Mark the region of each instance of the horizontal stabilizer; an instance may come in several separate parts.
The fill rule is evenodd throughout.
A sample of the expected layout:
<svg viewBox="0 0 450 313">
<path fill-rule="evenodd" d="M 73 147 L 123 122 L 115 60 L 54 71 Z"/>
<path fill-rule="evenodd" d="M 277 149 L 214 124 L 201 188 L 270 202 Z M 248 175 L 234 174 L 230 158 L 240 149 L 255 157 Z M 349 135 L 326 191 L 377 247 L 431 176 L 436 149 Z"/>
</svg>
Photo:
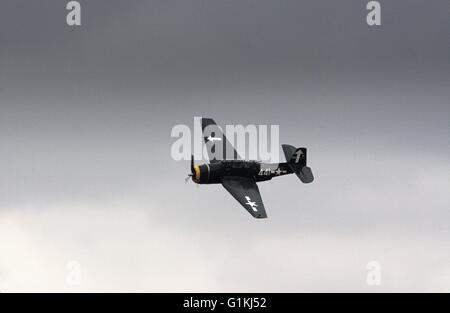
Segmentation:
<svg viewBox="0 0 450 313">
<path fill-rule="evenodd" d="M 296 174 L 303 183 L 311 183 L 314 179 L 314 177 L 312 171 L 310 167 L 305 166 L 298 172 L 299 173 L 295 172 Z"/>
</svg>

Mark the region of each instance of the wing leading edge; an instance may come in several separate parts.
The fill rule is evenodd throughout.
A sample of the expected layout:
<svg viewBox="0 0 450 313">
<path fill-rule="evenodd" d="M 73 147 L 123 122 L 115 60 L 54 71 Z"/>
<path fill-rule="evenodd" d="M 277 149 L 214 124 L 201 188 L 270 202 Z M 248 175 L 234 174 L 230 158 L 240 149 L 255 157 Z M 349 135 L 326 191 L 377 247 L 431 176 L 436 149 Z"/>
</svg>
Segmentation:
<svg viewBox="0 0 450 313">
<path fill-rule="evenodd" d="M 207 150 L 208 155 L 210 162 L 214 163 L 219 160 L 234 159 L 241 159 L 241 158 L 233 146 L 227 139 L 224 134 L 222 130 L 216 123 L 213 119 L 209 118 L 202 118 L 201 122 L 202 124 L 202 129 L 204 140 Z"/>
<path fill-rule="evenodd" d="M 223 178 L 222 184 L 227 191 L 255 218 L 267 218 L 267 216 L 258 187 L 255 180 L 252 178 L 231 176 Z"/>
</svg>

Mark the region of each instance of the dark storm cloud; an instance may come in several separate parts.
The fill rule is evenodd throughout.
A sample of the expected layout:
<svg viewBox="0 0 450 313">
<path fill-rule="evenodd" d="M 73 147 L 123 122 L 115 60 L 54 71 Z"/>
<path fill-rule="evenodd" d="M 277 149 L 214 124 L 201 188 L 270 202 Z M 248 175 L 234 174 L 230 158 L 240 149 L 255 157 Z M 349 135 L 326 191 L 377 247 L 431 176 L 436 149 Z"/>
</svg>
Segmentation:
<svg viewBox="0 0 450 313">
<path fill-rule="evenodd" d="M 142 87 L 152 79 L 165 83 L 219 82 L 227 80 L 262 78 L 270 81 L 272 77 L 283 81 L 297 79 L 301 81 L 329 77 L 341 80 L 364 77 L 399 75 L 412 79 L 408 74 L 437 75 L 436 78 L 448 77 L 449 62 L 448 23 L 449 5 L 447 1 L 408 1 L 407 5 L 401 1 L 382 3 L 382 27 L 370 28 L 365 23 L 365 3 L 360 1 L 285 1 L 276 4 L 271 1 L 136 1 L 128 5 L 120 1 L 96 2 L 82 1 L 83 15 L 82 28 L 74 29 L 65 26 L 65 9 L 62 3 L 51 1 L 27 2 L 16 1 L 4 3 L 2 11 L 2 49 L 10 53 L 6 56 L 18 68 L 24 71 L 34 69 L 24 60 L 37 66 L 43 61 L 48 74 L 41 76 L 41 80 L 51 80 L 55 83 L 60 79 L 72 81 L 77 78 L 88 81 L 97 80 L 120 84 L 126 78 Z M 36 76 L 43 69 L 37 68 Z"/>
<path fill-rule="evenodd" d="M 332 156 L 331 144 L 343 150 L 369 150 L 384 156 L 419 151 L 420 155 L 446 157 L 449 151 L 446 135 L 449 131 L 448 117 L 450 113 L 448 84 L 450 79 L 448 1 L 382 2 L 382 27 L 372 28 L 365 24 L 365 2 L 285 1 L 276 4 L 271 1 L 137 1 L 127 5 L 120 1 L 82 1 L 82 27 L 72 29 L 65 24 L 65 5 L 56 1 L 5 1 L 0 14 L 0 77 L 1 123 L 2 165 L 8 178 L 2 181 L 11 198 L 26 198 L 26 191 L 55 198 L 55 190 L 84 195 L 86 181 L 96 185 L 94 194 L 107 193 L 133 181 L 143 181 L 170 174 L 175 176 L 185 164 L 175 164 L 168 157 L 172 141 L 169 137 L 170 130 L 177 123 L 191 124 L 193 115 L 210 115 L 222 123 L 249 123 L 280 124 L 281 141 L 306 145 Z M 68 186 L 60 183 L 64 176 Z"/>
<path fill-rule="evenodd" d="M 212 114 L 216 116 L 234 110 L 242 110 L 246 115 L 253 114 L 260 120 L 274 115 L 279 123 L 288 122 L 287 111 L 291 117 L 304 113 L 303 123 L 309 124 L 308 120 L 318 120 L 322 114 L 335 116 L 340 112 L 349 120 L 367 119 L 362 112 L 373 114 L 390 124 L 401 124 L 405 113 L 412 109 L 411 115 L 405 119 L 416 125 L 422 123 L 416 118 L 424 113 L 429 125 L 449 111 L 447 102 L 450 66 L 448 58 L 450 52 L 448 18 L 449 5 L 447 1 L 382 2 L 382 27 L 370 28 L 365 23 L 365 3 L 360 1 L 285 1 L 275 4 L 271 1 L 136 1 L 128 5 L 120 1 L 96 2 L 82 1 L 82 27 L 73 29 L 65 25 L 65 6 L 57 1 L 42 1 L 30 3 L 23 1 L 7 1 L 1 12 L 1 70 L 2 106 L 14 112 L 48 115 L 58 116 L 65 122 L 69 113 L 76 120 L 97 119 L 101 121 L 108 116 L 145 117 L 150 121 L 165 127 L 190 115 Z M 238 113 L 227 118 L 240 119 Z"/>
</svg>

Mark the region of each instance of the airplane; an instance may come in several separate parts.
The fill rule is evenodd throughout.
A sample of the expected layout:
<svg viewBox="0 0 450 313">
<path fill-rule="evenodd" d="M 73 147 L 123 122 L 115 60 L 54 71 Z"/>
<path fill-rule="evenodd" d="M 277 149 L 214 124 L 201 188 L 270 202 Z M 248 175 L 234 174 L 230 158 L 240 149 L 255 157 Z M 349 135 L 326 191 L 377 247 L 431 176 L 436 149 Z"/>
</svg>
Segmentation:
<svg viewBox="0 0 450 313">
<path fill-rule="evenodd" d="M 267 218 L 266 211 L 258 187 L 256 183 L 270 180 L 274 177 L 282 176 L 295 173 L 300 180 L 304 183 L 311 183 L 314 179 L 311 168 L 307 166 L 307 149 L 303 147 L 297 148 L 291 145 L 284 144 L 282 147 L 287 162 L 281 163 L 261 163 L 260 161 L 248 160 L 242 160 L 234 148 L 226 138 L 219 126 L 210 118 L 202 118 L 201 120 L 203 137 L 205 142 L 210 163 L 198 165 L 194 165 L 194 155 L 191 156 L 191 172 L 187 177 L 186 182 L 190 177 L 195 184 L 222 184 L 225 189 L 255 218 Z M 215 153 L 217 149 L 221 149 L 222 157 L 216 158 L 221 153 Z M 233 155 L 233 159 L 227 159 L 223 156 L 228 156 Z"/>
</svg>

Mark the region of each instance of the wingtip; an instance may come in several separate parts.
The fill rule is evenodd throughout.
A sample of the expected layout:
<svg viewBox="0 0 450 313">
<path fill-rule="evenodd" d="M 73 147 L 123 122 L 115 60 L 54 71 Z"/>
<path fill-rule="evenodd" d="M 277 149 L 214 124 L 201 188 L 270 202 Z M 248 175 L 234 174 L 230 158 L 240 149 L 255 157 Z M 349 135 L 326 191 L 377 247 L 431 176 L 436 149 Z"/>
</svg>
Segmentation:
<svg viewBox="0 0 450 313">
<path fill-rule="evenodd" d="M 208 126 L 211 125 L 216 125 L 216 123 L 213 118 L 202 117 L 201 120 L 201 124 L 203 129 Z"/>
</svg>

